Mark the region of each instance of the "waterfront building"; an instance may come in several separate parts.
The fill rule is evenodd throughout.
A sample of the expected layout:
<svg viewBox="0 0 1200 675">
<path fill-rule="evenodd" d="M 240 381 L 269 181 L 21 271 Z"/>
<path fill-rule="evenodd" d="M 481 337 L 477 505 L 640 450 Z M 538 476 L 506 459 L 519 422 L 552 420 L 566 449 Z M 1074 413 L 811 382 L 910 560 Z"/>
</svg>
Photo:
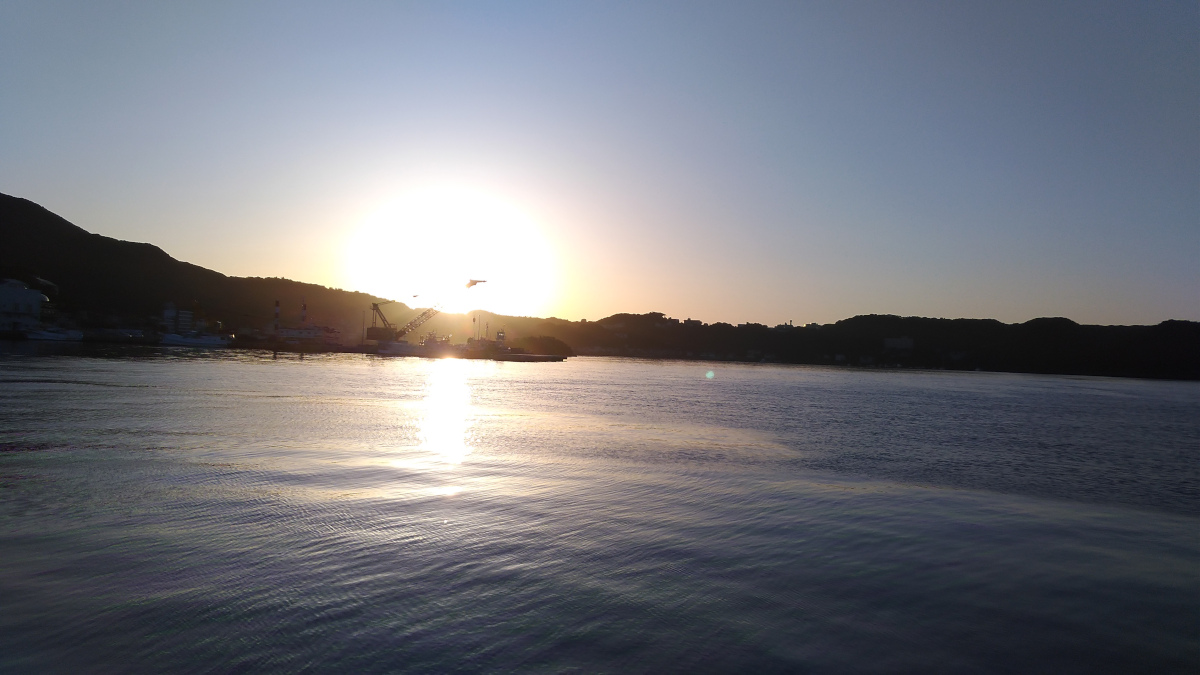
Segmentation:
<svg viewBox="0 0 1200 675">
<path fill-rule="evenodd" d="M 0 284 L 0 331 L 35 331 L 41 329 L 42 304 L 49 301 L 41 292 L 30 288 L 22 282 L 14 279 L 5 279 Z"/>
</svg>

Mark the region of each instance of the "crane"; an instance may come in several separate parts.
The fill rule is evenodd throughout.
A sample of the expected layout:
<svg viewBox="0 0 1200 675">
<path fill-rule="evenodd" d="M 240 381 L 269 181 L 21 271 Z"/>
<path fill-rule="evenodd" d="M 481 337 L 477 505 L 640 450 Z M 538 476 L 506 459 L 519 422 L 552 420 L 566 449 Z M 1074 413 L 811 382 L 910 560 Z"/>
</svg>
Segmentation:
<svg viewBox="0 0 1200 675">
<path fill-rule="evenodd" d="M 403 326 L 398 327 L 390 322 L 380 308 L 396 301 L 386 301 L 384 302 L 371 304 L 372 318 L 372 325 L 366 329 L 365 339 L 380 341 L 392 341 L 398 339 L 411 332 L 442 311 L 440 305 L 426 309 Z"/>
<path fill-rule="evenodd" d="M 383 305 L 390 304 L 396 301 L 387 301 L 380 303 L 371 303 L 372 319 L 372 323 L 370 327 L 366 329 L 365 339 L 381 341 L 389 341 L 395 339 L 395 326 L 390 323 L 380 308 Z"/>
<path fill-rule="evenodd" d="M 442 305 L 440 303 L 423 311 L 403 326 L 398 328 L 389 321 L 380 309 L 382 305 L 390 304 L 397 301 L 386 301 L 371 304 L 372 316 L 372 325 L 366 329 L 365 339 L 380 341 L 392 341 L 398 339 L 411 332 L 441 312 Z M 486 283 L 486 280 L 479 280 L 471 279 L 466 286 L 467 289 L 481 283 Z"/>
</svg>

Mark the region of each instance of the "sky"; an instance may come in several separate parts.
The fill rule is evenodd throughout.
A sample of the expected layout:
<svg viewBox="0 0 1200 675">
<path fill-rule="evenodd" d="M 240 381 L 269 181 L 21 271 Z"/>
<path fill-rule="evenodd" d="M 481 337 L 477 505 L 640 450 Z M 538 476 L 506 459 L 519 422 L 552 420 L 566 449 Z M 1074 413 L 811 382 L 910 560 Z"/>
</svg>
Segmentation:
<svg viewBox="0 0 1200 675">
<path fill-rule="evenodd" d="M 158 245 L 176 258 L 238 276 L 280 276 L 461 311 L 476 307 L 502 313 L 595 320 L 618 312 L 658 312 L 710 322 L 825 323 L 866 313 L 1021 320 L 1062 315 L 1083 323 L 1134 324 L 1200 317 L 1200 3 L 1188 2 L 511 2 L 0 2 L 0 192 L 33 200 L 91 232 Z M 488 279 L 467 292 L 466 278 Z"/>
</svg>

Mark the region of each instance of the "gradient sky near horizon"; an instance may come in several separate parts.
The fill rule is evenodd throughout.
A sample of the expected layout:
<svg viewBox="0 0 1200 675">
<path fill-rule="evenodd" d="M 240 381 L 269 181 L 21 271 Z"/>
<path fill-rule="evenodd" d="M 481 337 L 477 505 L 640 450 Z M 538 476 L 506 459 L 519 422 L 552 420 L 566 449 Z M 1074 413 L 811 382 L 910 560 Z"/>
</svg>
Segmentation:
<svg viewBox="0 0 1200 675">
<path fill-rule="evenodd" d="M 465 301 L 502 313 L 597 319 L 613 313 L 658 311 L 707 321 L 824 323 L 863 313 L 1023 320 L 1062 315 L 1085 323 L 1144 323 L 1200 317 L 1200 3 L 1188 2 L 426 2 L 0 2 L 0 192 L 32 199 L 89 231 L 158 245 L 175 257 L 232 275 L 285 277 L 412 300 L 421 282 L 464 275 L 490 279 Z"/>
</svg>

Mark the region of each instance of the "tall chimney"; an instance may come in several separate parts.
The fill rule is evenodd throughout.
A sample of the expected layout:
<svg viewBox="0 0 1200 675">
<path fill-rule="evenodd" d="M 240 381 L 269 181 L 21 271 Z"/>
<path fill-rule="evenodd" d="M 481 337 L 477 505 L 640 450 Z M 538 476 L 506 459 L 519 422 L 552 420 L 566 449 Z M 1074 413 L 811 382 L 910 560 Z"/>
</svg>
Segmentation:
<svg viewBox="0 0 1200 675">
<path fill-rule="evenodd" d="M 307 306 L 304 298 L 302 296 L 302 303 L 301 324 L 304 325 L 307 323 Z"/>
<path fill-rule="evenodd" d="M 277 334 L 279 330 L 280 308 L 280 301 L 276 299 L 275 303 L 274 314 L 274 330 Z"/>
</svg>

